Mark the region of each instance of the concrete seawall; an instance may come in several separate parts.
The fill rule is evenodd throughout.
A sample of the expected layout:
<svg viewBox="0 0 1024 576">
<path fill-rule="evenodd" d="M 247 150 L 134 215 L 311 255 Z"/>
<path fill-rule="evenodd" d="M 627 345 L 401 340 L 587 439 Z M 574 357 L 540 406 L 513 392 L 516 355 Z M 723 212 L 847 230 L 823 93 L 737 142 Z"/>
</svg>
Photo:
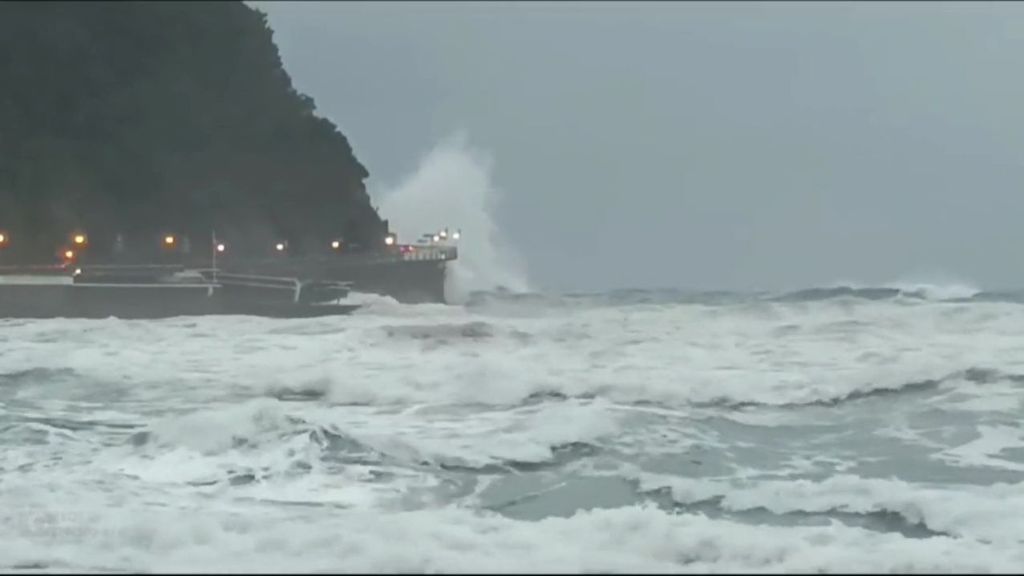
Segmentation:
<svg viewBox="0 0 1024 576">
<path fill-rule="evenodd" d="M 228 259 L 218 263 L 226 270 L 237 273 L 295 277 L 306 279 L 352 282 L 352 291 L 374 293 L 389 296 L 403 303 L 445 303 L 445 282 L 448 260 L 427 258 L 419 259 L 386 258 L 388 259 L 332 257 L 286 258 L 236 262 Z"/>
</svg>

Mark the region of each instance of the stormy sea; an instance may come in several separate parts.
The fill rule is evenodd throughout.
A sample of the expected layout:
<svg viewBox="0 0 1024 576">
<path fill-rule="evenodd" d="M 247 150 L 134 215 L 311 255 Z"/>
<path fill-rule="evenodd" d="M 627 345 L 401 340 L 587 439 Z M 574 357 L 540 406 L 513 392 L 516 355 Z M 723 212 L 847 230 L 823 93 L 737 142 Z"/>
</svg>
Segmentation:
<svg viewBox="0 0 1024 576">
<path fill-rule="evenodd" d="M 577 295 L 475 293 L 460 305 L 403 305 L 383 297 L 360 295 L 366 306 L 350 317 L 298 320 L 231 317 L 153 321 L 0 321 L 0 570 L 11 571 L 675 572 L 744 571 L 1016 572 L 1024 568 L 1024 428 L 1024 295 L 923 287 L 893 288 L 836 287 L 772 294 L 628 291 Z"/>
</svg>

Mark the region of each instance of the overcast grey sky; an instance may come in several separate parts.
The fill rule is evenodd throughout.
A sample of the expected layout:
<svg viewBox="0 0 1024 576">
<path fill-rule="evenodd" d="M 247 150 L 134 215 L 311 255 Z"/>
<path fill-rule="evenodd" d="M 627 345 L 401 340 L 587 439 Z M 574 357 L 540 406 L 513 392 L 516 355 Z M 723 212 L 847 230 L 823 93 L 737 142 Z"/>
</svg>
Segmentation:
<svg viewBox="0 0 1024 576">
<path fill-rule="evenodd" d="M 320 112 L 337 123 L 371 173 L 370 192 L 405 179 L 438 141 L 459 130 L 493 158 L 493 182 L 503 193 L 494 218 L 524 259 L 535 287 L 559 290 L 649 287 L 772 289 L 828 284 L 845 279 L 875 284 L 905 279 L 958 279 L 989 287 L 1024 286 L 1024 63 L 1024 5 L 1011 3 L 668 3 L 539 3 L 253 2 L 267 14 L 295 86 L 315 98 Z"/>
</svg>

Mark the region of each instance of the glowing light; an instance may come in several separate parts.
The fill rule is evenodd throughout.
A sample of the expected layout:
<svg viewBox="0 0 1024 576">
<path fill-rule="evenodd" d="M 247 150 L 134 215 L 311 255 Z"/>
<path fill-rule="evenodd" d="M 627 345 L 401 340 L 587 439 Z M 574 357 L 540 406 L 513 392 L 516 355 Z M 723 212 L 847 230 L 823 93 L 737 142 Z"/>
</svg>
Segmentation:
<svg viewBox="0 0 1024 576">
<path fill-rule="evenodd" d="M 3 233 L 0 233 L 0 245 L 6 244 L 8 240 L 8 239 L 7 235 Z"/>
<path fill-rule="evenodd" d="M 275 247 L 277 251 L 284 251 L 285 248 L 285 244 L 280 242 L 278 243 L 277 243 Z"/>
<path fill-rule="evenodd" d="M 225 252 L 226 248 L 225 244 L 221 243 L 220 243 L 216 245 L 216 248 L 217 252 L 221 252 L 221 253 Z"/>
<path fill-rule="evenodd" d="M 68 260 L 69 260 L 73 259 L 75 254 L 72 250 L 66 250 L 64 253 L 64 257 Z"/>
<path fill-rule="evenodd" d="M 436 234 L 432 237 L 433 242 L 435 242 L 435 243 L 440 241 L 440 236 Z"/>
<path fill-rule="evenodd" d="M 455 231 L 452 236 L 453 239 L 455 240 L 459 240 L 461 236 L 461 231 Z"/>
<path fill-rule="evenodd" d="M 341 242 L 337 240 L 335 240 L 331 242 L 331 247 L 336 250 L 341 248 Z"/>
<path fill-rule="evenodd" d="M 83 234 L 78 234 L 74 235 L 73 240 L 74 244 L 78 245 L 82 245 L 86 243 L 86 236 Z"/>
<path fill-rule="evenodd" d="M 391 246 L 395 244 L 396 239 L 394 235 L 390 234 L 386 236 L 385 240 L 385 244 L 389 246 Z"/>
<path fill-rule="evenodd" d="M 440 239 L 441 238 L 447 238 L 448 234 L 447 229 L 444 229 L 439 232 Z"/>
<path fill-rule="evenodd" d="M 164 239 L 164 244 L 168 246 L 170 246 L 174 245 L 176 241 L 175 237 L 171 235 L 167 235 Z"/>
</svg>

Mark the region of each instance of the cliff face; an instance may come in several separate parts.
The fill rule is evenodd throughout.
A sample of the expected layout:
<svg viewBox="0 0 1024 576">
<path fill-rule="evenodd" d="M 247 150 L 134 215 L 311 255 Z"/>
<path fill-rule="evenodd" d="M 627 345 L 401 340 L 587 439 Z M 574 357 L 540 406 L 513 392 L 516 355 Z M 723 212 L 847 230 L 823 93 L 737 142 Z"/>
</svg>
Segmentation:
<svg viewBox="0 0 1024 576">
<path fill-rule="evenodd" d="M 355 157 L 348 141 L 332 123 L 314 114 L 314 101 L 296 91 L 283 67 L 264 14 L 237 2 L 0 2 L 0 229 L 8 230 L 21 250 L 48 257 L 73 229 L 87 230 L 94 245 L 107 244 L 118 233 L 130 241 L 146 243 L 168 231 L 205 239 L 213 228 L 235 246 L 258 251 L 275 238 L 286 238 L 295 249 L 315 249 L 336 236 L 363 245 L 377 245 L 386 231 L 362 184 L 368 173 Z"/>
</svg>

